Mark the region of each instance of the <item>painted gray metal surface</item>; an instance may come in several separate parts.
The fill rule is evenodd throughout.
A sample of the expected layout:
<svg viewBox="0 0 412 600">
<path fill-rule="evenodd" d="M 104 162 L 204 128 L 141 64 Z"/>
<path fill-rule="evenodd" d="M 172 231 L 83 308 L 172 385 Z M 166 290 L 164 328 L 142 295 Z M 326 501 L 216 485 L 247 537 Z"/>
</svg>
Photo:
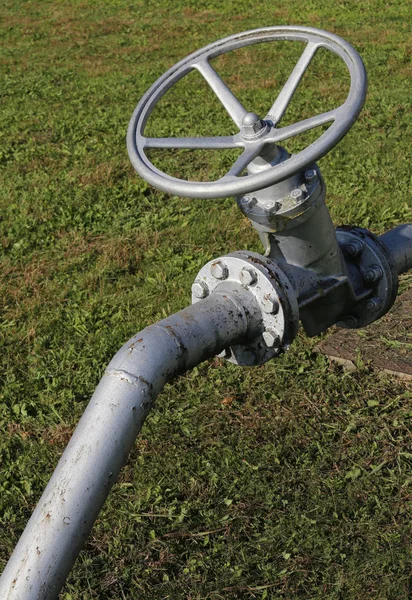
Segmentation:
<svg viewBox="0 0 412 600">
<path fill-rule="evenodd" d="M 394 263 L 398 273 L 400 274 L 412 269 L 412 223 L 408 224 L 400 225 L 380 236 L 381 243 L 382 241 L 390 252 L 393 258 Z"/>
<path fill-rule="evenodd" d="M 316 164 L 306 172 L 297 174 L 282 182 L 237 199 L 238 206 L 258 232 L 265 247 L 265 255 L 275 260 L 313 270 L 321 276 L 345 274 L 344 264 L 337 241 L 334 226 L 325 203 L 326 187 L 319 169 Z M 247 168 L 255 170 L 258 162 L 259 173 L 265 170 L 263 157 L 259 157 Z M 266 163 L 266 169 L 270 169 L 270 163 Z"/>
<path fill-rule="evenodd" d="M 358 227 L 343 226 L 338 228 L 336 234 L 351 275 L 352 292 L 348 296 L 350 310 L 343 320 L 339 320 L 338 326 L 349 328 L 356 328 L 365 327 L 384 315 L 392 306 L 398 292 L 398 272 L 392 255 L 388 248 L 376 235 L 365 229 Z M 358 246 L 358 251 L 353 253 L 353 245 Z"/>
<path fill-rule="evenodd" d="M 281 181 L 304 169 L 323 156 L 342 139 L 355 121 L 364 103 L 367 86 L 366 72 L 361 58 L 351 45 L 332 33 L 309 27 L 267 27 L 237 34 L 215 42 L 193 53 L 175 65 L 154 83 L 138 104 L 129 124 L 127 143 L 130 159 L 137 172 L 152 185 L 166 192 L 182 196 L 197 198 L 215 198 L 245 194 Z M 288 40 L 301 42 L 306 44 L 302 55 L 282 90 L 255 134 L 251 135 L 251 123 L 255 116 L 240 103 L 210 64 L 210 60 L 226 52 L 249 45 L 278 40 Z M 186 138 L 153 138 L 144 136 L 145 127 L 152 110 L 168 89 L 194 69 L 200 72 L 217 96 L 239 129 L 239 133 L 233 136 Z M 347 100 L 338 108 L 285 127 L 277 127 L 295 91 L 316 51 L 323 47 L 336 54 L 346 63 L 351 79 Z M 196 149 L 243 148 L 243 152 L 223 178 L 212 182 L 195 182 L 182 180 L 163 173 L 150 162 L 145 153 L 147 148 L 185 148 Z M 319 126 L 333 123 L 318 139 L 307 148 L 263 173 L 242 177 L 242 173 L 256 156 L 260 155 L 266 145 L 273 145 Z"/>
<path fill-rule="evenodd" d="M 238 251 L 208 262 L 198 273 L 192 288 L 192 302 L 196 303 L 200 301 L 199 295 L 203 296 L 216 293 L 222 287 L 222 281 L 232 285 L 242 285 L 255 299 L 261 311 L 261 319 L 262 327 L 254 337 L 250 337 L 241 344 L 231 344 L 224 357 L 233 363 L 242 366 L 253 366 L 262 364 L 279 355 L 289 348 L 297 333 L 299 318 L 297 295 L 294 287 L 283 270 L 271 259 L 249 251 Z M 200 289 L 202 294 L 197 295 Z"/>
<path fill-rule="evenodd" d="M 0 579 L 0 600 L 50 600 L 56 598 L 130 450 L 157 395 L 168 380 L 221 351 L 226 347 L 256 333 L 261 326 L 260 310 L 251 294 L 241 286 L 226 286 L 200 303 L 189 307 L 145 329 L 128 341 L 112 359 L 53 474 Z"/>
</svg>

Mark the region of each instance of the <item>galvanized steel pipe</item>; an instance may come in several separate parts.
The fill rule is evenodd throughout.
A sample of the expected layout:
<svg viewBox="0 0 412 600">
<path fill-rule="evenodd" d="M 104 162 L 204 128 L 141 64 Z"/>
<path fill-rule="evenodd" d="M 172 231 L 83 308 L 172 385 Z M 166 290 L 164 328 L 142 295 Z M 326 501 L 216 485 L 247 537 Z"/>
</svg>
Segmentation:
<svg viewBox="0 0 412 600">
<path fill-rule="evenodd" d="M 412 269 L 412 224 L 404 224 L 396 227 L 380 236 L 379 239 L 383 242 L 390 252 L 393 258 L 397 270 L 397 274 L 400 274 Z"/>
<path fill-rule="evenodd" d="M 56 598 L 137 436 L 149 411 L 162 388 L 173 377 L 191 368 L 232 344 L 256 334 L 261 326 L 261 312 L 254 297 L 239 285 L 223 284 L 210 297 L 144 329 L 125 344 L 112 359 L 53 474 L 0 579 L 0 599 L 5 600 L 50 600 Z"/>
</svg>

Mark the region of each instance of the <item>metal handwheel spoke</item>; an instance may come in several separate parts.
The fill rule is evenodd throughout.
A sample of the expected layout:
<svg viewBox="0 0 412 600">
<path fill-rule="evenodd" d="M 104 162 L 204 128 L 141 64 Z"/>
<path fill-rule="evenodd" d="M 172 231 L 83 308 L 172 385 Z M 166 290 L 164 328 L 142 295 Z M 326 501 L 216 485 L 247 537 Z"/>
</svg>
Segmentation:
<svg viewBox="0 0 412 600">
<path fill-rule="evenodd" d="M 218 136 L 214 137 L 191 137 L 177 138 L 173 137 L 165 138 L 144 138 L 142 145 L 145 148 L 150 148 L 187 149 L 229 149 L 243 146 L 244 145 L 237 136 Z"/>
<path fill-rule="evenodd" d="M 282 118 L 299 84 L 311 61 L 320 45 L 316 43 L 309 42 L 288 79 L 265 118 L 271 120 L 275 126 Z"/>
<path fill-rule="evenodd" d="M 262 148 L 262 144 L 257 144 L 247 147 L 243 152 L 238 158 L 224 177 L 221 178 L 221 180 L 231 177 L 235 176 L 239 176 L 247 167 L 250 163 L 260 152 Z"/>
<path fill-rule="evenodd" d="M 273 130 L 270 135 L 270 141 L 277 143 L 277 142 L 292 138 L 293 137 L 315 128 L 329 123 L 336 120 L 339 109 L 335 109 L 315 116 L 281 128 Z"/>
<path fill-rule="evenodd" d="M 217 73 L 207 60 L 204 60 L 193 65 L 204 78 L 225 108 L 230 116 L 238 127 L 241 128 L 242 120 L 247 113 L 245 108 Z"/>
</svg>

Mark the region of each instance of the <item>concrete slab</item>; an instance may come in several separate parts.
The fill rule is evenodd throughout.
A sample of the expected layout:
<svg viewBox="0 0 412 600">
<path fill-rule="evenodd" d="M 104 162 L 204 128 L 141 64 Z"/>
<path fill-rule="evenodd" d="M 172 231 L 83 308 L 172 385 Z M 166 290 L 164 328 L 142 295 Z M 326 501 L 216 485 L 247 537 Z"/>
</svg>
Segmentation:
<svg viewBox="0 0 412 600">
<path fill-rule="evenodd" d="M 391 310 L 383 318 L 363 330 L 353 330 L 339 329 L 316 346 L 315 351 L 325 354 L 332 360 L 351 370 L 356 370 L 358 365 L 362 363 L 397 376 L 405 380 L 412 380 L 412 288 L 399 296 Z"/>
</svg>

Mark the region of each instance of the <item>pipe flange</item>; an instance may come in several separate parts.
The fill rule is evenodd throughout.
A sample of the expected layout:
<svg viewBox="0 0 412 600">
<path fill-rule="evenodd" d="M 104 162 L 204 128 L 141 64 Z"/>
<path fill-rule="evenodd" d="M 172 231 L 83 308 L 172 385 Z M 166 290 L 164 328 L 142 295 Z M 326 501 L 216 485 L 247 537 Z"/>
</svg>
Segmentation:
<svg viewBox="0 0 412 600">
<path fill-rule="evenodd" d="M 396 298 L 398 286 L 398 280 L 392 258 L 386 246 L 371 232 L 363 228 L 343 226 L 336 229 L 337 239 L 345 257 L 348 267 L 356 272 L 358 285 L 355 289 L 356 296 L 360 298 L 351 309 L 350 314 L 346 315 L 345 319 L 336 324 L 340 327 L 353 329 L 367 326 L 387 313 Z"/>
<path fill-rule="evenodd" d="M 223 292 L 227 283 L 241 285 L 251 293 L 257 302 L 261 313 L 261 324 L 254 336 L 244 344 L 236 344 L 227 349 L 220 355 L 233 363 L 242 366 L 252 366 L 262 364 L 288 349 L 298 330 L 299 316 L 297 299 L 292 286 L 284 273 L 272 260 L 253 252 L 238 251 L 208 262 L 199 272 L 192 287 L 192 303 L 198 302 L 210 294 Z"/>
<path fill-rule="evenodd" d="M 264 190 L 260 190 L 254 193 L 236 197 L 236 201 L 240 210 L 253 224 L 256 229 L 269 233 L 278 232 L 289 230 L 306 221 L 311 217 L 320 204 L 324 203 L 326 191 L 325 184 L 317 165 L 313 165 L 305 171 L 304 178 L 295 176 L 289 179 Z M 277 148 L 281 154 L 279 162 L 287 161 L 289 154 L 281 147 Z M 260 172 L 264 172 L 263 168 Z"/>
</svg>

